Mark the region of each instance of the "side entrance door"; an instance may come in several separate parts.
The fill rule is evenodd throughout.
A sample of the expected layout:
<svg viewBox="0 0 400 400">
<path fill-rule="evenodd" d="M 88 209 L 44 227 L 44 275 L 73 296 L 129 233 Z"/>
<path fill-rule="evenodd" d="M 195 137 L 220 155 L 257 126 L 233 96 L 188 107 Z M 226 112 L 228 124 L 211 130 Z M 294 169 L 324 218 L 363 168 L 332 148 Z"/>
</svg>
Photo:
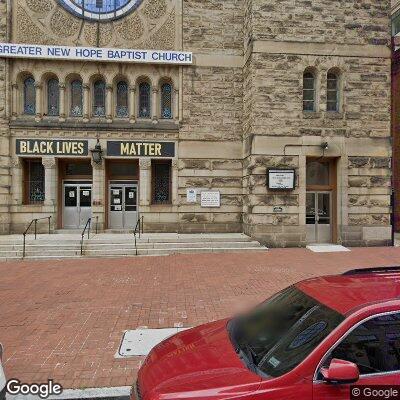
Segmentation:
<svg viewBox="0 0 400 400">
<path fill-rule="evenodd" d="M 306 213 L 307 235 L 307 243 L 332 243 L 332 211 L 331 192 L 307 192 L 306 199 Z"/>
<path fill-rule="evenodd" d="M 74 229 L 83 228 L 88 220 L 92 215 L 92 184 L 89 182 L 65 182 L 63 190 L 63 227 L 66 229 Z"/>
<path fill-rule="evenodd" d="M 109 191 L 109 225 L 111 229 L 134 229 L 138 219 L 138 186 L 136 182 L 110 182 Z"/>
</svg>

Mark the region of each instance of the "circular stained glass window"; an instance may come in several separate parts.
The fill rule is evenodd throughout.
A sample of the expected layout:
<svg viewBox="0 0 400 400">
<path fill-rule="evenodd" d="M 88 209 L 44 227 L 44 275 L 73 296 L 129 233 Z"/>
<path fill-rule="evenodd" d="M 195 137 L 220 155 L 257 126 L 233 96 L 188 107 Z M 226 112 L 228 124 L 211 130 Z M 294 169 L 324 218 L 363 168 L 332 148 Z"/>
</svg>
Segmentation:
<svg viewBox="0 0 400 400">
<path fill-rule="evenodd" d="M 70 12 L 82 18 L 97 21 L 106 21 L 120 18 L 137 8 L 141 4 L 143 0 L 58 0 L 61 5 Z"/>
</svg>

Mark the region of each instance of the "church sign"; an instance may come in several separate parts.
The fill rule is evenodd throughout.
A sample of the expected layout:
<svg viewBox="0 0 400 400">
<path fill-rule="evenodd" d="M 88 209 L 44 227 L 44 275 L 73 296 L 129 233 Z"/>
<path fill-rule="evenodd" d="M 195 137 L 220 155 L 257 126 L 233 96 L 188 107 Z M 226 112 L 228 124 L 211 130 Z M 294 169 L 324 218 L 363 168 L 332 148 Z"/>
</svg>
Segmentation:
<svg viewBox="0 0 400 400">
<path fill-rule="evenodd" d="M 88 156 L 88 140 L 56 140 L 34 139 L 16 139 L 16 154 L 24 156 L 42 155 L 61 156 Z"/>
<path fill-rule="evenodd" d="M 128 157 L 175 157 L 175 142 L 152 142 L 130 141 L 107 141 L 107 156 Z"/>
<path fill-rule="evenodd" d="M 44 59 L 59 60 L 81 61 L 104 62 L 115 62 L 136 63 L 159 64 L 191 65 L 193 62 L 193 56 L 192 52 L 152 50 L 124 49 L 120 49 L 85 47 L 75 47 L 52 45 L 19 44 L 7 43 L 0 43 L 0 58 Z"/>
</svg>

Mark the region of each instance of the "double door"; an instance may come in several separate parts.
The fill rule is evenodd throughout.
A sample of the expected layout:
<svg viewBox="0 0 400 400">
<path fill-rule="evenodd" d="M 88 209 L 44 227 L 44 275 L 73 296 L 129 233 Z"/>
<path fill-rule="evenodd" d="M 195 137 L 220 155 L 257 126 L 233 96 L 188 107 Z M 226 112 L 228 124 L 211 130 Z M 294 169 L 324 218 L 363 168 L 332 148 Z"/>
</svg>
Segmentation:
<svg viewBox="0 0 400 400">
<path fill-rule="evenodd" d="M 134 229 L 138 219 L 138 186 L 136 182 L 110 182 L 109 189 L 109 225 L 111 229 Z"/>
<path fill-rule="evenodd" d="M 63 191 L 63 227 L 66 229 L 74 229 L 83 228 L 87 222 L 88 219 L 92 217 L 92 186 L 91 182 L 64 182 Z"/>
<path fill-rule="evenodd" d="M 332 207 L 331 192 L 307 192 L 306 203 L 306 213 L 307 235 L 307 243 L 332 243 Z"/>
</svg>

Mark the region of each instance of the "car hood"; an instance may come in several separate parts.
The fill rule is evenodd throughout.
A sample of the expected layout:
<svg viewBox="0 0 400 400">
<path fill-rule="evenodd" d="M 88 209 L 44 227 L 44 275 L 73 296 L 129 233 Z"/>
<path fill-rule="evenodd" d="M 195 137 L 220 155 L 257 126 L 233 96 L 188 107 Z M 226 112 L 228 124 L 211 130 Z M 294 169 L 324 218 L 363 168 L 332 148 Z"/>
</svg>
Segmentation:
<svg viewBox="0 0 400 400">
<path fill-rule="evenodd" d="M 228 321 L 224 320 L 200 326 L 180 333 L 162 342 L 153 349 L 145 361 L 139 373 L 138 380 L 141 393 L 145 400 L 156 398 L 164 399 L 175 398 L 179 392 L 180 398 L 193 397 L 194 393 L 205 398 L 209 397 L 217 398 L 229 395 L 249 393 L 257 389 L 261 381 L 260 377 L 246 368 L 236 353 L 230 341 L 226 327 Z"/>
</svg>

